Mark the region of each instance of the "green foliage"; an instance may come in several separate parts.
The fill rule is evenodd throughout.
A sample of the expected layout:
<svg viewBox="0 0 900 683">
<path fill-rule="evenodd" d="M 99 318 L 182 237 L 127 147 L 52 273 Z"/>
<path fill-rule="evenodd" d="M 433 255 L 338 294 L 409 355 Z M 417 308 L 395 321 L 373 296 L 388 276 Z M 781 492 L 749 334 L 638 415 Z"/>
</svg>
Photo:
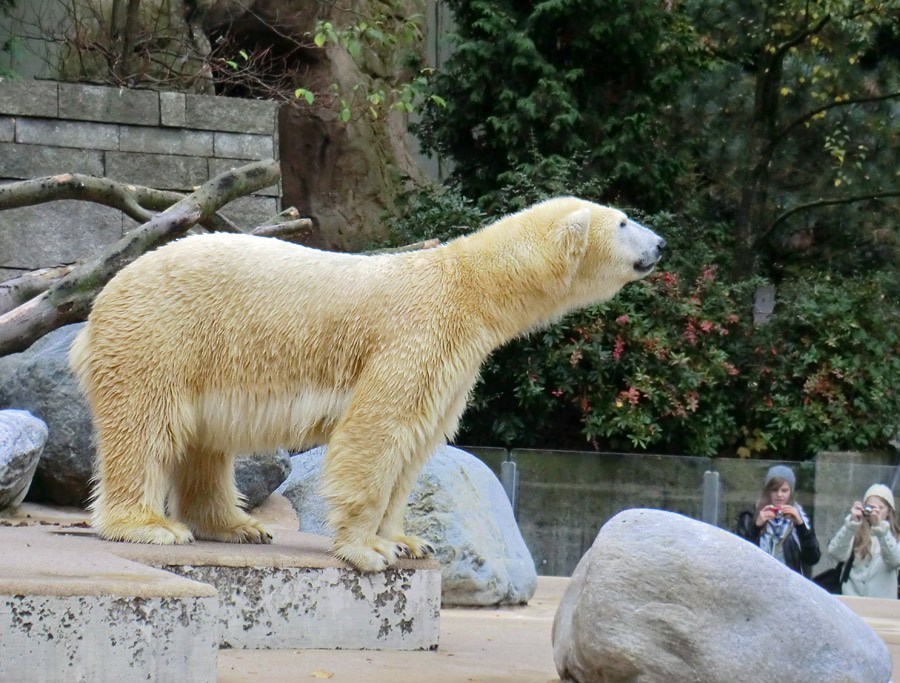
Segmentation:
<svg viewBox="0 0 900 683">
<path fill-rule="evenodd" d="M 699 185 L 716 210 L 733 217 L 748 251 L 743 258 L 759 260 L 760 272 L 779 277 L 781 270 L 815 259 L 819 267 L 860 268 L 860 254 L 874 241 L 885 221 L 895 223 L 900 219 L 900 172 L 896 162 L 900 109 L 900 53 L 898 46 L 900 0 L 859 1 L 823 0 L 813 3 L 798 0 L 776 3 L 690 0 L 682 6 L 700 36 L 709 59 L 685 87 L 672 132 L 690 140 L 695 149 Z M 883 245 L 869 252 L 870 260 L 889 261 L 900 253 Z M 867 218 L 875 213 L 882 219 L 874 222 Z"/>
<path fill-rule="evenodd" d="M 667 212 L 637 217 L 668 239 L 671 251 L 664 262 L 668 269 L 625 287 L 613 300 L 570 315 L 558 323 L 506 344 L 487 359 L 457 440 L 462 443 L 582 449 L 635 450 L 702 455 L 760 456 L 802 459 L 822 450 L 886 448 L 897 429 L 896 417 L 900 412 L 900 392 L 894 388 L 900 369 L 900 279 L 894 276 L 840 278 L 812 273 L 780 286 L 775 316 L 767 325 L 754 326 L 750 316 L 752 296 L 762 279 L 731 283 L 714 264 L 725 227 L 685 220 Z M 489 219 L 473 202 L 451 190 L 410 192 L 406 197 L 405 216 L 393 224 L 392 243 L 406 244 L 437 236 L 445 241 L 479 228 Z M 551 188 L 518 187 L 529 203 L 543 198 L 561 178 L 549 175 Z"/>
<path fill-rule="evenodd" d="M 640 201 L 645 208 L 661 207 L 671 199 L 673 187 L 684 168 L 684 159 L 665 134 L 663 122 L 656 114 L 672 102 L 692 56 L 692 32 L 681 16 L 647 0 L 547 0 L 543 2 L 512 3 L 487 0 L 454 0 L 450 3 L 457 27 L 456 51 L 433 80 L 433 92 L 446 102 L 446 108 L 427 106 L 423 122 L 417 129 L 426 151 L 436 152 L 454 162 L 454 178 L 466 194 L 479 198 L 479 204 L 492 210 L 504 199 L 500 187 L 514 181 L 513 174 L 530 172 L 533 180 L 543 164 L 556 165 L 575 158 L 584 159 L 586 172 L 601 179 L 618 203 Z"/>
<path fill-rule="evenodd" d="M 843 278 L 811 274 L 783 285 L 775 318 L 754 335 L 753 348 L 743 364 L 746 369 L 748 423 L 757 426 L 763 439 L 775 450 L 811 454 L 820 450 L 864 449 L 884 446 L 897 435 L 900 410 L 900 300 L 896 278 L 887 276 Z"/>
<path fill-rule="evenodd" d="M 738 372 L 734 365 L 740 320 L 733 311 L 747 299 L 747 290 L 723 283 L 710 267 L 687 285 L 674 273 L 662 272 L 627 287 L 615 300 L 572 315 L 560 323 L 510 345 L 488 360 L 475 404 L 480 409 L 467 416 L 462 440 L 482 443 L 485 438 L 507 444 L 583 448 L 592 446 L 606 450 L 651 450 L 714 456 L 738 430 L 734 404 L 721 399 L 733 393 Z M 507 371 L 513 358 L 520 369 L 514 374 Z"/>
<path fill-rule="evenodd" d="M 21 55 L 21 39 L 15 36 L 12 36 L 4 40 L 0 40 L 0 78 L 17 78 L 18 75 L 12 66 Z M 7 15 L 16 7 L 16 0 L 0 0 L 0 16 Z"/>
</svg>

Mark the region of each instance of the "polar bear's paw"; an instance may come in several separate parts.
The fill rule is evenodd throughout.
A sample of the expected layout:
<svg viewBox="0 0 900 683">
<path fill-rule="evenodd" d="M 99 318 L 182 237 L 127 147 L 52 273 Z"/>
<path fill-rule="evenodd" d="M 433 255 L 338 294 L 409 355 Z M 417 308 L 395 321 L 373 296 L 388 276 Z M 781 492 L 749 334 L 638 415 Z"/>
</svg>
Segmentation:
<svg viewBox="0 0 900 683">
<path fill-rule="evenodd" d="M 195 535 L 197 539 L 234 543 L 268 544 L 272 542 L 273 536 L 269 530 L 262 524 L 248 515 L 242 514 L 241 516 L 229 521 L 229 523 L 219 526 L 206 525 L 202 527 L 194 526 Z"/>
<path fill-rule="evenodd" d="M 405 548 L 404 556 L 414 559 L 421 559 L 433 555 L 436 551 L 431 543 L 419 537 L 410 535 L 401 535 L 397 536 L 392 536 L 391 540 Z"/>
<path fill-rule="evenodd" d="M 334 549 L 335 555 L 351 564 L 362 572 L 375 572 L 382 571 L 395 563 L 401 557 L 405 556 L 408 551 L 407 547 L 395 542 L 373 535 L 360 542 L 336 542 Z"/>
<path fill-rule="evenodd" d="M 161 517 L 144 523 L 134 522 L 115 523 L 111 522 L 95 522 L 94 527 L 99 537 L 107 540 L 149 544 L 170 545 L 193 543 L 194 537 L 189 529 L 183 523 Z"/>
</svg>

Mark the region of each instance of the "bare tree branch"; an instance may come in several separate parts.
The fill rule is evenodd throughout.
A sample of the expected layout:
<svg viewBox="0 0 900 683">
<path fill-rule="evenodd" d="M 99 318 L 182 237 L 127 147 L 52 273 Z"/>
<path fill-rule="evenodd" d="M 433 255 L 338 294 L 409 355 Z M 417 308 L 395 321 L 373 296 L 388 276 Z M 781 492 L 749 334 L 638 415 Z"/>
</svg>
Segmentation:
<svg viewBox="0 0 900 683">
<path fill-rule="evenodd" d="M 16 278 L 0 283 L 0 314 L 6 313 L 50 288 L 55 282 L 69 274 L 75 268 L 74 264 L 52 268 L 45 268 L 26 273 Z"/>
<path fill-rule="evenodd" d="M 249 164 L 218 175 L 203 185 L 199 189 L 129 233 L 97 257 L 81 265 L 35 298 L 0 316 L 0 355 L 23 350 L 41 336 L 62 325 L 84 320 L 97 293 L 120 269 L 147 251 L 184 234 L 190 227 L 209 217 L 221 207 L 236 198 L 275 184 L 280 176 L 279 165 L 273 159 Z"/>
<path fill-rule="evenodd" d="M 0 210 L 25 207 L 47 202 L 68 199 L 89 201 L 118 209 L 140 223 L 145 223 L 153 217 L 152 211 L 163 211 L 186 197 L 182 193 L 154 189 L 115 181 L 108 178 L 79 174 L 63 174 L 0 185 Z M 209 230 L 224 232 L 244 232 L 225 216 L 216 213 L 201 222 L 203 227 Z"/>
<path fill-rule="evenodd" d="M 812 209 L 826 206 L 851 204 L 862 201 L 896 197 L 900 197 L 900 190 L 891 190 L 830 199 L 821 199 L 795 206 L 785 211 L 775 218 L 771 224 L 758 235 L 755 242 L 758 243 L 775 229 L 779 225 L 795 214 Z"/>
<path fill-rule="evenodd" d="M 818 108 L 805 113 L 784 126 L 776 135 L 773 139 L 770 144 L 773 147 L 777 146 L 793 129 L 811 120 L 816 116 L 827 111 L 835 108 L 892 99 L 900 98 L 900 90 L 879 96 L 864 97 L 831 102 Z"/>
</svg>

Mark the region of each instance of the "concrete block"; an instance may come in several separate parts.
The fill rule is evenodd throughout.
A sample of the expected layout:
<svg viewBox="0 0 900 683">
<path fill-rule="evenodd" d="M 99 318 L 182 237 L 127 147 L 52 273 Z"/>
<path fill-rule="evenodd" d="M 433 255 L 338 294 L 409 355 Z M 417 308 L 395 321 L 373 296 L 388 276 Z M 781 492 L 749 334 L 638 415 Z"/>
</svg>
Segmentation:
<svg viewBox="0 0 900 683">
<path fill-rule="evenodd" d="M 95 175 L 103 175 L 104 168 L 103 159 L 103 152 L 38 145 L 19 145 L 12 143 L 0 143 L 0 178 L 17 179 L 26 179 L 68 173 L 81 173 Z"/>
<path fill-rule="evenodd" d="M 215 136 L 215 156 L 236 159 L 262 159 L 275 158 L 275 152 L 272 136 L 264 135 L 254 135 L 217 132 Z"/>
<path fill-rule="evenodd" d="M 185 98 L 185 126 L 192 128 L 255 134 L 270 135 L 274 134 L 278 102 L 187 94 Z"/>
<path fill-rule="evenodd" d="M 440 585 L 440 569 L 391 569 L 374 574 L 362 574 L 349 568 L 188 566 L 184 567 L 166 566 L 167 570 L 184 577 L 212 585 L 218 590 L 221 598 L 219 616 L 218 635 L 220 647 L 247 649 L 311 649 L 436 650 L 439 639 Z"/>
<path fill-rule="evenodd" d="M 263 197 L 252 195 L 239 198 L 224 206 L 220 212 L 246 230 L 251 229 L 260 225 L 277 214 L 279 210 L 277 198 L 271 197 Z"/>
<path fill-rule="evenodd" d="M 159 92 L 160 108 L 161 125 L 171 127 L 185 127 L 186 120 L 185 111 L 185 94 L 173 92 Z"/>
<path fill-rule="evenodd" d="M 59 114 L 60 118 L 156 126 L 160 123 L 159 97 L 156 92 L 150 91 L 59 83 Z"/>
<path fill-rule="evenodd" d="M 72 262 L 98 254 L 103 248 L 122 237 L 122 213 L 116 209 L 88 202 L 67 200 L 46 203 L 34 206 L 0 211 L 0 279 L 7 279 L 22 270 L 28 270 Z"/>
<path fill-rule="evenodd" d="M 0 82 L 0 114 L 31 116 L 53 118 L 58 116 L 58 95 L 57 82 L 28 80 L 18 82 L 4 81 Z"/>
<path fill-rule="evenodd" d="M 35 528 L 11 529 L 0 529 L 0 657 L 0 680 L 18 683 L 67 683 L 74 680 L 107 683 L 144 680 L 165 682 L 188 681 L 215 682 L 216 674 L 218 597 L 214 588 L 99 552 L 89 552 L 80 539 Z"/>
<path fill-rule="evenodd" d="M 210 179 L 223 172 L 251 163 L 246 159 L 230 159 L 211 158 L 208 160 Z M 260 190 L 255 194 L 273 197 L 281 197 L 281 181 L 271 186 Z"/>
<path fill-rule="evenodd" d="M 122 152 L 107 152 L 105 156 L 107 176 L 121 182 L 129 182 L 144 185 L 158 189 L 179 190 L 188 190 L 203 183 L 209 178 L 206 158 L 157 154 L 145 154 Z"/>
<path fill-rule="evenodd" d="M 16 141 L 21 144 L 38 144 L 85 149 L 113 150 L 118 149 L 119 127 L 114 124 L 67 121 L 55 119 L 36 119 L 19 117 L 16 124 Z"/>
<path fill-rule="evenodd" d="M 376 574 L 360 574 L 330 554 L 331 540 L 322 536 L 275 528 L 272 545 L 247 545 L 201 542 L 183 546 L 161 546 L 99 542 L 104 550 L 121 558 L 164 569 L 184 577 L 216 587 L 220 597 L 218 635 L 220 646 L 247 649 L 288 649 L 299 648 L 408 650 L 433 649 L 439 644 L 440 568 L 437 562 L 401 560 L 394 568 Z"/>
<path fill-rule="evenodd" d="M 122 126 L 120 133 L 119 150 L 125 152 L 135 152 L 207 157 L 213 155 L 214 145 L 212 132 L 184 129 L 145 127 Z"/>
<path fill-rule="evenodd" d="M 0 142 L 10 142 L 14 140 L 15 130 L 15 118 L 4 116 L 0 116 Z"/>
</svg>

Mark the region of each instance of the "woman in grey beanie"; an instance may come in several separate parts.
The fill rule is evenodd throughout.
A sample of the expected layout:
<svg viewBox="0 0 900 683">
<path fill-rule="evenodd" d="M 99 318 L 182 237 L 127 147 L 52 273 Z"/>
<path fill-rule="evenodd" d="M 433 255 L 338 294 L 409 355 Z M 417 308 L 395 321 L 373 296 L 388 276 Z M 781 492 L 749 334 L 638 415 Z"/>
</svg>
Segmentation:
<svg viewBox="0 0 900 683">
<path fill-rule="evenodd" d="M 811 523 L 801 505 L 794 500 L 794 492 L 796 481 L 793 469 L 784 465 L 775 465 L 768 470 L 762 491 L 755 507 L 741 513 L 736 530 L 738 535 L 753 543 L 795 571 L 804 573 L 804 567 L 810 567 L 819 561 L 821 551 Z"/>
</svg>

